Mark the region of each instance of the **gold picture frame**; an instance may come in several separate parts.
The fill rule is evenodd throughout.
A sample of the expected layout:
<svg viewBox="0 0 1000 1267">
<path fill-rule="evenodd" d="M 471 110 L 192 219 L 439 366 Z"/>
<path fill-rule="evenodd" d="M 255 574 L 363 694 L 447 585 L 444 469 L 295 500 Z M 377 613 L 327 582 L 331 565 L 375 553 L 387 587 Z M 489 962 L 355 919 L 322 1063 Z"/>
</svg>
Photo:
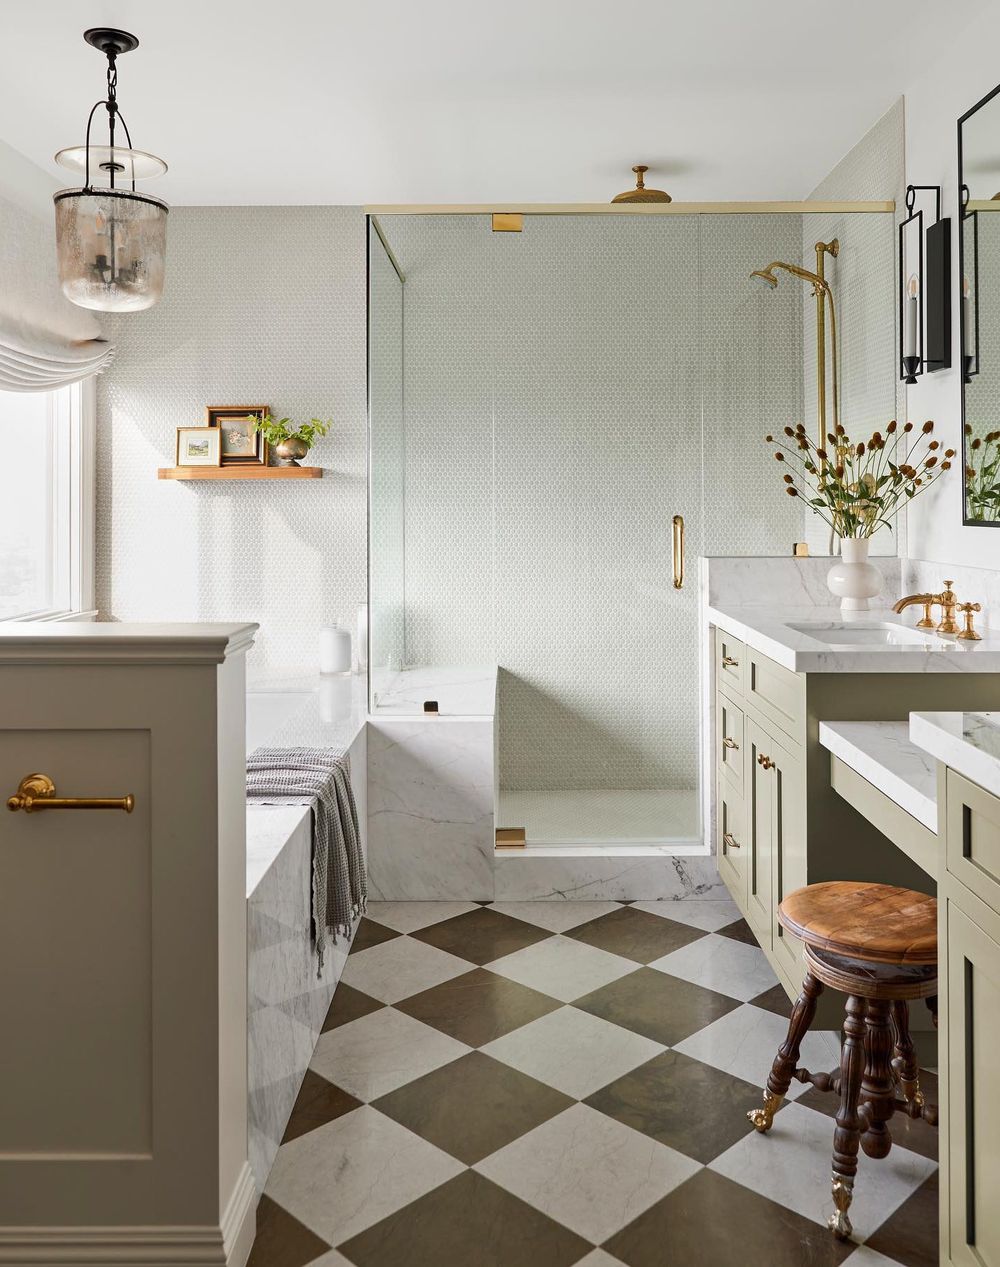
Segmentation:
<svg viewBox="0 0 1000 1267">
<path fill-rule="evenodd" d="M 203 426 L 195 427 L 177 427 L 176 432 L 175 466 L 182 467 L 221 466 L 221 433 L 217 430 Z"/>
<path fill-rule="evenodd" d="M 206 406 L 206 426 L 220 430 L 221 435 L 220 462 L 221 466 L 269 464 L 269 446 L 259 431 L 254 431 L 247 421 L 249 417 L 262 417 L 270 412 L 267 405 Z"/>
</svg>

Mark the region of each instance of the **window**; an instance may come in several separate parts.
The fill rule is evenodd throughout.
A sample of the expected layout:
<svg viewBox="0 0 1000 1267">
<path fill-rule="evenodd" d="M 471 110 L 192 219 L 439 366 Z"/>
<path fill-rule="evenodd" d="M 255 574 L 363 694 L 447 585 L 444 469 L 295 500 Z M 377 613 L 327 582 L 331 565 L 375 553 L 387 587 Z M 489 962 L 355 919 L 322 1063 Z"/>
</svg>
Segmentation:
<svg viewBox="0 0 1000 1267">
<path fill-rule="evenodd" d="M 44 393 L 0 392 L 0 620 L 57 619 L 90 612 L 93 605 L 93 380 Z"/>
</svg>

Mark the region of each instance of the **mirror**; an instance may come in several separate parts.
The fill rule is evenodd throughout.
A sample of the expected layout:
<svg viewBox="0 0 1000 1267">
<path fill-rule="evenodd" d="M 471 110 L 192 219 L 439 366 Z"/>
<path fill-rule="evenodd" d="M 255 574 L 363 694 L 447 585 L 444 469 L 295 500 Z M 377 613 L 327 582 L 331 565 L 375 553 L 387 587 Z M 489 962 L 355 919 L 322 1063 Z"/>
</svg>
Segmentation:
<svg viewBox="0 0 1000 1267">
<path fill-rule="evenodd" d="M 959 172 L 962 206 L 960 241 L 960 323 L 962 343 L 964 508 L 964 522 L 969 525 L 1000 526 L 1000 86 L 958 120 Z"/>
</svg>

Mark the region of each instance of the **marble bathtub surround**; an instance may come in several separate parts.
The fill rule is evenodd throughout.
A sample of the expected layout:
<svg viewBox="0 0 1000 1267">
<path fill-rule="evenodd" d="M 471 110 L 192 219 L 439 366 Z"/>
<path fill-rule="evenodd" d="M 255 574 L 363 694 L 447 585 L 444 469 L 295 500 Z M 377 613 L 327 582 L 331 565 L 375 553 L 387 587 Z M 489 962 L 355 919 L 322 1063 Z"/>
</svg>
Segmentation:
<svg viewBox="0 0 1000 1267">
<path fill-rule="evenodd" d="M 846 721 L 842 722 L 820 722 L 819 741 L 827 749 L 933 832 L 937 833 L 937 773 L 934 759 L 911 739 L 909 721 Z"/>
<path fill-rule="evenodd" d="M 910 714 L 910 736 L 914 744 L 936 759 L 996 796 L 1000 796 L 1000 712 L 915 712 Z"/>
<path fill-rule="evenodd" d="M 465 971 L 388 1004 L 342 983 L 299 1096 L 261 1204 L 259 1237 L 249 1267 L 427 1267 L 488 1261 L 494 1267 L 657 1267 L 673 1261 L 731 1267 L 737 1234 L 742 1262 L 836 1267 L 854 1253 L 873 1267 L 925 1267 L 927 1239 L 935 1235 L 933 1140 L 898 1140 L 889 1158 L 875 1165 L 862 1159 L 866 1185 L 879 1181 L 877 1200 L 858 1204 L 858 1237 L 873 1247 L 839 1244 L 826 1231 L 831 1096 L 815 1106 L 799 1083 L 774 1119 L 785 1157 L 746 1122 L 787 1024 L 788 1003 L 770 970 L 745 957 L 751 935 L 724 900 L 692 900 L 631 906 L 608 903 L 540 903 L 537 921 L 498 906 L 438 912 L 433 904 L 372 903 L 346 970 L 345 979 L 380 978 L 387 946 L 419 959 L 431 933 Z M 802 1058 L 824 1068 L 836 1063 L 838 1035 L 818 1031 L 807 1036 Z M 691 980 L 699 946 L 706 961 L 734 951 L 738 960 L 708 986 Z M 580 920 L 557 931 L 547 927 L 566 906 L 586 908 Z M 918 1215 L 925 1237 L 915 1236 L 909 1214 Z M 705 908 L 693 922 L 679 916 L 693 907 Z M 481 962 L 492 945 L 499 957 Z"/>
</svg>

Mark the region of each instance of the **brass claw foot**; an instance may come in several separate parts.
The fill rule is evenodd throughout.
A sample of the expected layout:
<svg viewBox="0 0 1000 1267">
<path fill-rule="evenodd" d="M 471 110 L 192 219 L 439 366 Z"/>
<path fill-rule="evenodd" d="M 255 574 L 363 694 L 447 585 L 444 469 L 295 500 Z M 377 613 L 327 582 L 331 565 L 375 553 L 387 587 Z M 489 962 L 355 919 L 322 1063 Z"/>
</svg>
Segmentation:
<svg viewBox="0 0 1000 1267">
<path fill-rule="evenodd" d="M 847 1213 L 853 1199 L 853 1179 L 833 1173 L 832 1178 L 832 1193 L 835 1209 L 828 1219 L 827 1226 L 839 1240 L 849 1240 L 854 1229 Z"/>
<path fill-rule="evenodd" d="M 766 1133 L 772 1126 L 775 1112 L 779 1109 L 783 1101 L 784 1096 L 777 1096 L 765 1091 L 763 1098 L 763 1107 L 748 1111 L 747 1118 L 759 1133 Z"/>
</svg>

